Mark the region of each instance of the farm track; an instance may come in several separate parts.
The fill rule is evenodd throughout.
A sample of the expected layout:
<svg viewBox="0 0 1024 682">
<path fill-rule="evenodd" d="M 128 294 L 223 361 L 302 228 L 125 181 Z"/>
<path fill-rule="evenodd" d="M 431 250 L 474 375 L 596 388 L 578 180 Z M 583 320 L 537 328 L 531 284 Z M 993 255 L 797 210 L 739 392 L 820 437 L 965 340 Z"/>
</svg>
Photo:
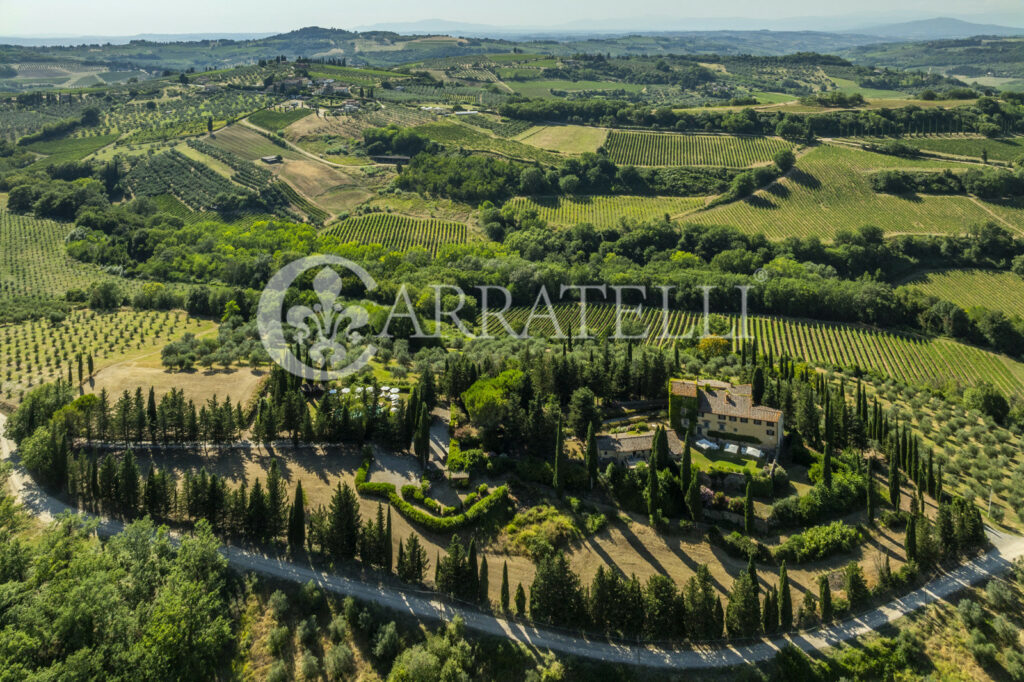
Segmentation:
<svg viewBox="0 0 1024 682">
<path fill-rule="evenodd" d="M 813 630 L 727 643 L 695 645 L 683 648 L 664 648 L 601 640 L 491 615 L 472 607 L 455 604 L 430 591 L 410 589 L 379 581 L 375 583 L 323 571 L 308 563 L 301 564 L 276 556 L 228 545 L 220 550 L 233 569 L 300 583 L 312 581 L 323 589 L 341 595 L 350 595 L 414 617 L 444 623 L 459 615 L 468 629 L 482 634 L 507 638 L 534 649 L 549 650 L 609 663 L 628 664 L 661 669 L 709 669 L 770 660 L 783 647 L 792 645 L 808 652 L 821 651 L 875 632 L 881 627 L 934 602 L 944 600 L 964 589 L 1007 571 L 1015 559 L 1024 555 L 1024 538 L 1005 534 L 986 528 L 994 549 L 942 575 L 924 586 L 887 604 L 832 625 Z M 35 483 L 20 465 L 13 443 L 0 436 L 0 459 L 12 462 L 12 473 L 7 485 L 21 505 L 42 522 L 49 522 L 61 514 L 77 511 L 47 493 Z M 97 534 L 105 538 L 120 532 L 124 526 L 119 520 L 82 514 L 98 520 Z M 0 435 L 7 418 L 0 413 Z"/>
</svg>

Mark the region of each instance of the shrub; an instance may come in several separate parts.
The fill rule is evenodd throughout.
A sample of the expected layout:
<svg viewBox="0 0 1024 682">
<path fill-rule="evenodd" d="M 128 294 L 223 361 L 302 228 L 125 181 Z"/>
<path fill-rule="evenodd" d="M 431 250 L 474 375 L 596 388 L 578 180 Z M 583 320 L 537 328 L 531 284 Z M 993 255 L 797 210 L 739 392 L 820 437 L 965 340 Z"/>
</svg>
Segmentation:
<svg viewBox="0 0 1024 682">
<path fill-rule="evenodd" d="M 771 561 L 771 554 L 767 547 L 756 541 L 735 531 L 724 537 L 715 525 L 708 531 L 708 541 L 721 547 L 732 556 L 746 560 L 752 557 L 757 561 L 766 562 Z"/>
<path fill-rule="evenodd" d="M 301 675 L 304 680 L 316 680 L 320 678 L 322 674 L 320 663 L 316 656 L 310 652 L 306 652 L 301 659 L 300 668 Z"/>
<path fill-rule="evenodd" d="M 791 561 L 798 563 L 823 559 L 836 553 L 850 551 L 861 539 L 861 534 L 856 528 L 849 526 L 840 520 L 827 525 L 813 527 L 790 537 L 775 550 L 775 559 Z"/>
<path fill-rule="evenodd" d="M 378 631 L 374 641 L 373 653 L 376 658 L 382 661 L 389 662 L 393 660 L 402 649 L 402 643 L 397 631 L 395 622 L 391 621 L 381 627 Z"/>
<path fill-rule="evenodd" d="M 333 681 L 343 680 L 354 671 L 355 667 L 354 662 L 354 656 L 350 648 L 346 644 L 340 643 L 334 645 L 327 653 L 325 657 L 325 665 L 327 677 Z"/>
<path fill-rule="evenodd" d="M 1014 596 L 1009 586 L 1003 580 L 992 580 L 987 585 L 985 590 L 986 598 L 989 603 L 994 610 L 1004 612 L 1008 611 L 1014 607 Z"/>
<path fill-rule="evenodd" d="M 280 590 L 275 590 L 269 599 L 269 606 L 276 620 L 280 622 L 285 616 L 289 606 L 289 602 L 287 596 Z"/>
<path fill-rule="evenodd" d="M 268 645 L 272 655 L 279 658 L 285 653 L 291 641 L 291 632 L 287 626 L 282 625 L 272 629 L 269 635 Z"/>
<path fill-rule="evenodd" d="M 307 581 L 300 589 L 299 596 L 299 601 L 304 612 L 314 612 L 319 610 L 325 605 L 324 593 L 316 584 L 311 581 Z"/>
<path fill-rule="evenodd" d="M 333 617 L 328 627 L 328 633 L 331 641 L 336 643 L 344 640 L 347 632 L 347 624 L 343 615 L 339 614 Z"/>
<path fill-rule="evenodd" d="M 1019 633 L 1018 628 L 1003 615 L 997 615 L 992 621 L 991 625 L 995 639 L 1005 645 L 1014 645 L 1018 640 Z"/>
<path fill-rule="evenodd" d="M 985 635 L 980 629 L 975 628 L 970 631 L 970 637 L 967 645 L 968 649 L 978 662 L 983 666 L 988 666 L 992 665 L 996 662 L 998 650 L 995 644 L 988 641 Z"/>
<path fill-rule="evenodd" d="M 980 626 L 984 621 L 984 613 L 981 605 L 969 598 L 962 598 L 957 606 L 958 613 L 965 624 L 968 628 L 974 628 Z"/>
<path fill-rule="evenodd" d="M 297 635 L 299 640 L 302 645 L 308 648 L 314 645 L 319 634 L 315 616 L 312 616 L 302 621 L 297 628 Z"/>
<path fill-rule="evenodd" d="M 288 682 L 289 678 L 288 671 L 283 661 L 275 661 L 272 665 L 268 673 L 266 678 L 268 682 Z"/>
</svg>

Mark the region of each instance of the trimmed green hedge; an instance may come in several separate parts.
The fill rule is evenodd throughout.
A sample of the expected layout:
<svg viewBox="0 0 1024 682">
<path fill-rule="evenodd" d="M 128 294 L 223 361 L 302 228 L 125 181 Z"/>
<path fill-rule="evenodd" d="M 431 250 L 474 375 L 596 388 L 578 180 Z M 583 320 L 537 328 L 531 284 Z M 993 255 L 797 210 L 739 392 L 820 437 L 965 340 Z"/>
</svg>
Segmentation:
<svg viewBox="0 0 1024 682">
<path fill-rule="evenodd" d="M 401 497 L 407 501 L 414 501 L 425 507 L 438 516 L 446 516 L 454 513 L 458 510 L 454 507 L 445 506 L 437 500 L 424 495 L 421 487 L 413 484 L 408 484 L 401 487 Z"/>
<path fill-rule="evenodd" d="M 361 494 L 386 498 L 390 503 L 405 518 L 435 532 L 453 532 L 473 523 L 491 512 L 501 503 L 507 501 L 508 489 L 505 485 L 499 487 L 461 513 L 452 516 L 438 517 L 430 514 L 402 498 L 398 493 L 393 484 L 380 482 L 374 483 L 367 480 L 371 459 L 367 457 L 359 468 L 355 477 L 357 491 Z"/>
</svg>

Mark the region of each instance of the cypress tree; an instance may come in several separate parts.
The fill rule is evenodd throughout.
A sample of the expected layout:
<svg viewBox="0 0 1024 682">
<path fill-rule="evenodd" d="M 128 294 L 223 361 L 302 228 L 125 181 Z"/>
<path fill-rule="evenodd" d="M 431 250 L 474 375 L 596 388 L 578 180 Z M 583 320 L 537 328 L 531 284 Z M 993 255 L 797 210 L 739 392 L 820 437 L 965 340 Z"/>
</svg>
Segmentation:
<svg viewBox="0 0 1024 682">
<path fill-rule="evenodd" d="M 755 531 L 754 514 L 754 509 L 752 495 L 752 483 L 748 481 L 746 488 L 744 502 L 744 523 L 745 533 L 749 536 L 754 535 Z"/>
<path fill-rule="evenodd" d="M 916 515 L 911 515 L 907 525 L 905 539 L 905 552 L 908 561 L 916 560 L 917 553 L 916 552 Z"/>
<path fill-rule="evenodd" d="M 786 631 L 792 627 L 793 619 L 792 600 L 791 589 L 789 583 L 786 562 L 784 559 L 780 569 L 779 589 L 779 623 L 782 630 Z"/>
<path fill-rule="evenodd" d="M 559 418 L 556 433 L 556 438 L 554 464 L 553 480 L 552 484 L 557 494 L 561 495 L 564 483 L 563 459 L 564 455 L 564 447 L 561 416 Z"/>
<path fill-rule="evenodd" d="M 489 594 L 488 564 L 486 556 L 482 556 L 480 564 L 478 582 L 479 603 L 490 607 Z"/>
<path fill-rule="evenodd" d="M 759 591 L 759 584 L 757 575 L 756 566 L 752 554 L 748 559 L 747 572 L 751 580 L 755 592 Z"/>
<path fill-rule="evenodd" d="M 466 590 L 466 594 L 479 595 L 479 581 L 477 553 L 475 538 L 471 538 L 469 545 L 466 572 L 466 579 L 468 583 Z"/>
<path fill-rule="evenodd" d="M 593 423 L 588 426 L 586 445 L 585 462 L 589 485 L 592 489 L 597 479 L 598 467 L 598 453 Z"/>
<path fill-rule="evenodd" d="M 934 452 L 932 448 L 929 448 L 927 459 L 927 467 L 926 484 L 929 495 L 935 498 L 935 493 L 936 489 L 935 482 L 935 475 L 933 463 L 933 458 Z"/>
<path fill-rule="evenodd" d="M 828 575 L 823 575 L 819 577 L 819 594 L 822 622 L 827 623 L 833 621 L 833 609 L 831 593 L 828 577 Z"/>
<path fill-rule="evenodd" d="M 510 590 L 508 576 L 508 570 L 507 561 L 503 563 L 501 590 L 500 593 L 500 605 L 503 613 L 507 613 L 509 609 L 510 595 Z"/>
<path fill-rule="evenodd" d="M 900 509 L 901 491 L 900 484 L 900 474 L 898 469 L 895 465 L 890 465 L 889 480 L 889 484 L 890 502 L 897 511 Z"/>
<path fill-rule="evenodd" d="M 754 370 L 752 380 L 752 400 L 755 405 L 761 405 L 765 388 L 765 382 L 763 369 L 758 365 Z"/>
<path fill-rule="evenodd" d="M 521 582 L 517 586 L 515 597 L 516 615 L 521 617 L 526 614 L 526 595 Z"/>
<path fill-rule="evenodd" d="M 871 460 L 869 459 L 867 463 L 866 492 L 866 510 L 868 523 L 873 525 L 875 516 L 874 497 L 874 486 L 873 479 L 871 475 Z"/>
<path fill-rule="evenodd" d="M 680 470 L 681 475 L 680 478 L 682 493 L 686 494 L 689 488 L 692 475 L 692 458 L 690 448 L 690 444 L 693 434 L 692 424 L 687 430 L 684 441 Z"/>
<path fill-rule="evenodd" d="M 656 516 L 660 508 L 658 471 L 652 460 L 651 466 L 648 467 L 648 513 L 652 521 Z"/>
<path fill-rule="evenodd" d="M 305 543 L 305 517 L 303 493 L 301 481 L 298 481 L 296 488 L 294 501 L 290 511 L 287 534 L 287 538 L 289 549 L 295 554 L 301 551 Z"/>
<path fill-rule="evenodd" d="M 387 512 L 386 525 L 384 539 L 384 558 L 386 570 L 389 572 L 392 570 L 393 562 L 392 517 L 390 504 Z"/>
<path fill-rule="evenodd" d="M 697 476 L 692 476 L 690 482 L 687 494 L 686 502 L 692 518 L 694 522 L 699 522 L 703 520 L 703 505 Z"/>
</svg>

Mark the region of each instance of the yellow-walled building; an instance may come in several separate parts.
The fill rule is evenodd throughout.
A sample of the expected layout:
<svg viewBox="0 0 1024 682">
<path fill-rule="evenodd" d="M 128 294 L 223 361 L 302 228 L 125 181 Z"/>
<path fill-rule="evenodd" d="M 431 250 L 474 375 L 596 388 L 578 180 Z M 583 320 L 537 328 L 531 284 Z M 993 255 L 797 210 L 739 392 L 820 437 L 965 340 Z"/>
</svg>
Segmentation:
<svg viewBox="0 0 1024 682">
<path fill-rule="evenodd" d="M 722 381 L 672 379 L 669 388 L 669 416 L 673 427 L 684 432 L 693 424 L 694 437 L 735 443 L 741 445 L 754 445 L 767 452 L 777 452 L 781 449 L 784 424 L 783 413 L 777 409 L 754 404 L 751 385 L 733 385 Z"/>
</svg>

